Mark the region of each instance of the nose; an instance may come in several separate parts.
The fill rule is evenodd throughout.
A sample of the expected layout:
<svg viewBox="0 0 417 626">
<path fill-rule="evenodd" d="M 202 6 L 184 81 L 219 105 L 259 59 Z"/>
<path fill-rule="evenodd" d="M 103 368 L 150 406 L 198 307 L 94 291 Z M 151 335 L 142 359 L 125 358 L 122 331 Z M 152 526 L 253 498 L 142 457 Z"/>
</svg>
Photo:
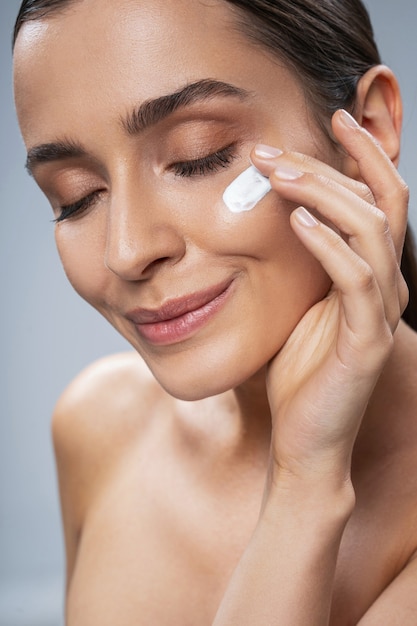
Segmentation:
<svg viewBox="0 0 417 626">
<path fill-rule="evenodd" d="M 158 194 L 153 198 L 151 193 L 139 193 L 137 189 L 130 192 L 126 191 L 114 195 L 108 214 L 105 259 L 105 265 L 112 272 L 124 280 L 132 281 L 143 280 L 150 277 L 157 268 L 164 264 L 175 264 L 184 256 L 186 248 L 186 240 L 179 223 L 175 220 L 175 212 L 167 206 L 162 195 Z"/>
</svg>

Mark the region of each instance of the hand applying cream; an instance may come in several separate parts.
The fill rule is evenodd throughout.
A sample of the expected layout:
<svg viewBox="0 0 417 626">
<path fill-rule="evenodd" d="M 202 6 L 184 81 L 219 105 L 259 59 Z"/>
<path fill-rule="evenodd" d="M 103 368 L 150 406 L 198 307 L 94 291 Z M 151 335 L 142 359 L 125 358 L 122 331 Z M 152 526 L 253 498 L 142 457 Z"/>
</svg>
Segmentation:
<svg viewBox="0 0 417 626">
<path fill-rule="evenodd" d="M 226 189 L 223 195 L 223 201 L 231 212 L 238 213 L 253 209 L 256 205 L 271 189 L 271 185 L 269 179 L 264 176 L 252 165 L 242 172 Z"/>
</svg>

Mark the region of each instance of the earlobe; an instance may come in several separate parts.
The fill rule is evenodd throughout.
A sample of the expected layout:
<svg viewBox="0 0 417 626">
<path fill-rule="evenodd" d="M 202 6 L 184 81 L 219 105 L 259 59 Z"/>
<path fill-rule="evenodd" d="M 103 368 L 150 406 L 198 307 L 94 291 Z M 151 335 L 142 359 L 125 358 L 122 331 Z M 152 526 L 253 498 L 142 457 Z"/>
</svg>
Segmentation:
<svg viewBox="0 0 417 626">
<path fill-rule="evenodd" d="M 400 150 L 400 143 L 402 123 L 402 103 L 399 86 L 396 77 L 390 69 L 382 64 L 372 68 L 360 79 L 357 89 L 357 97 L 355 111 L 357 121 L 374 136 L 394 164 L 398 166 Z"/>
</svg>

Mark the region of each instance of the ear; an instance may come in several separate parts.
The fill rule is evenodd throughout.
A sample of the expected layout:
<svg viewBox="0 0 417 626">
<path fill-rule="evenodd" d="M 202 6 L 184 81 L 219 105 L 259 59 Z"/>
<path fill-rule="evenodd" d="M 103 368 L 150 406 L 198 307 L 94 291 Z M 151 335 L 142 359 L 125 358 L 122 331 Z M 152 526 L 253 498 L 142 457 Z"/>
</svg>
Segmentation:
<svg viewBox="0 0 417 626">
<path fill-rule="evenodd" d="M 395 76 L 389 68 L 383 65 L 379 65 L 370 69 L 363 75 L 358 84 L 354 113 L 356 120 L 376 139 L 393 163 L 397 166 L 399 162 L 402 119 L 402 103 L 399 85 Z M 345 164 L 345 171 L 350 169 L 350 175 L 356 178 L 353 163 L 348 163 L 349 156 Z"/>
</svg>

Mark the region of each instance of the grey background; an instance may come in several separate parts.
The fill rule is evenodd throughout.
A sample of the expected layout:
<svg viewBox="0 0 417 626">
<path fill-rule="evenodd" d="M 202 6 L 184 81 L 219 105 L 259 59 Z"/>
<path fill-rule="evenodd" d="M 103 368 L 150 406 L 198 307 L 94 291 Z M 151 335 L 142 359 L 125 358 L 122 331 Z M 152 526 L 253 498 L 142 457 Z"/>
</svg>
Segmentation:
<svg viewBox="0 0 417 626">
<path fill-rule="evenodd" d="M 62 623 L 62 609 L 64 558 L 56 480 L 50 436 L 50 418 L 55 401 L 68 382 L 87 364 L 103 355 L 125 349 L 127 345 L 104 320 L 75 294 L 67 283 L 54 248 L 50 209 L 39 191 L 23 170 L 25 154 L 14 116 L 11 83 L 10 33 L 21 0 L 5 0 L 0 7 L 0 254 L 0 343 L 1 347 L 0 414 L 0 626 L 57 626 Z M 417 135 L 417 75 L 416 71 L 417 51 L 417 3 L 413 0 L 367 0 L 384 61 L 397 73 L 403 92 L 405 111 L 401 171 L 411 188 L 411 220 L 417 232 L 417 153 L 415 148 Z"/>
</svg>

